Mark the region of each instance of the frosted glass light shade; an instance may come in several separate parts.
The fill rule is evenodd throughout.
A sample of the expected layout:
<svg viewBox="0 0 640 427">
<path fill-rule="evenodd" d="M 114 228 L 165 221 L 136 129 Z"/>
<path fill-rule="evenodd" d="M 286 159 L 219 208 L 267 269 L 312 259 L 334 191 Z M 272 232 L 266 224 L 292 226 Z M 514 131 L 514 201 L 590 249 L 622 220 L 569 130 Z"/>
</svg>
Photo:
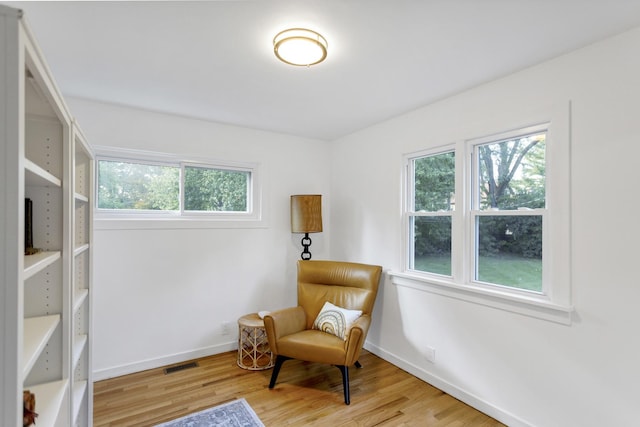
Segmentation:
<svg viewBox="0 0 640 427">
<path fill-rule="evenodd" d="M 317 32 L 311 30 L 300 28 L 295 28 L 282 31 L 275 36 L 273 42 L 275 55 L 282 61 L 288 64 L 296 66 L 308 66 L 317 64 L 321 62 L 326 58 L 328 44 L 325 38 Z"/>
<path fill-rule="evenodd" d="M 291 233 L 309 233 L 322 232 L 323 230 L 322 226 L 321 199 L 322 195 L 291 195 Z"/>
</svg>

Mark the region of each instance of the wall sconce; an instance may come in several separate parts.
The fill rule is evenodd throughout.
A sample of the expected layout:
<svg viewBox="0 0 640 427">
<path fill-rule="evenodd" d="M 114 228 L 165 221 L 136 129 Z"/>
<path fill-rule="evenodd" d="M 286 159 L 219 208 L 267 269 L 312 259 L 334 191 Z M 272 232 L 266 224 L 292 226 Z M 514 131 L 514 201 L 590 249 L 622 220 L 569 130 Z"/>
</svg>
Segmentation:
<svg viewBox="0 0 640 427">
<path fill-rule="evenodd" d="M 304 249 L 301 255 L 301 260 L 311 260 L 311 255 L 309 248 L 312 242 L 309 237 L 309 233 L 323 232 L 322 222 L 321 195 L 291 195 L 291 233 L 305 233 L 305 236 L 302 238 L 301 243 Z"/>
<path fill-rule="evenodd" d="M 325 38 L 317 32 L 311 30 L 300 28 L 293 28 L 282 31 L 275 36 L 273 42 L 276 57 L 287 64 L 297 66 L 309 66 L 317 64 L 321 62 L 326 58 L 328 44 Z"/>
</svg>

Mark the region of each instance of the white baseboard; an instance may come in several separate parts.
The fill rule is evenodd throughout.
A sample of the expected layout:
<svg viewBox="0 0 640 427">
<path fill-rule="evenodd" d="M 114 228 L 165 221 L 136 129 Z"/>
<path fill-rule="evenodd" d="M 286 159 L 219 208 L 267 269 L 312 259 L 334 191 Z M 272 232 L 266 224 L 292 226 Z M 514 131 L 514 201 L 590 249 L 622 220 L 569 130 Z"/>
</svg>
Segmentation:
<svg viewBox="0 0 640 427">
<path fill-rule="evenodd" d="M 472 407 L 511 427 L 531 427 L 531 424 L 500 408 L 474 395 L 439 377 L 432 374 L 392 353 L 381 348 L 367 341 L 364 346 L 365 349 L 411 374 L 416 377 L 428 383 Z"/>
<path fill-rule="evenodd" d="M 232 351 L 237 349 L 237 341 L 212 346 L 185 352 L 168 355 L 159 358 L 149 359 L 129 364 L 112 367 L 93 371 L 93 381 L 98 381 L 142 371 L 156 368 L 189 360 L 204 357 L 211 355 Z"/>
</svg>

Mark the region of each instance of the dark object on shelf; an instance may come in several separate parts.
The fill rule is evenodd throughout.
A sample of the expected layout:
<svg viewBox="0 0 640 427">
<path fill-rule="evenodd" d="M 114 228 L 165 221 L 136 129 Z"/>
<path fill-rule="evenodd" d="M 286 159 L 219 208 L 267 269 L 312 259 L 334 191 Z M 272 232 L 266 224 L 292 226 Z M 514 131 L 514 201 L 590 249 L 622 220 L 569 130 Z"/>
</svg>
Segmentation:
<svg viewBox="0 0 640 427">
<path fill-rule="evenodd" d="M 27 427 L 35 424 L 35 420 L 38 415 L 35 411 L 35 394 L 31 393 L 28 389 L 23 392 L 23 427 Z"/>
<path fill-rule="evenodd" d="M 31 199 L 25 197 L 25 243 L 25 254 L 29 254 L 29 250 L 33 248 L 33 204 Z"/>
<path fill-rule="evenodd" d="M 33 255 L 41 252 L 41 249 L 35 248 L 33 246 L 33 204 L 31 199 L 25 197 L 25 244 L 24 255 Z"/>
<path fill-rule="evenodd" d="M 29 248 L 25 250 L 25 255 L 34 255 L 41 252 L 42 250 L 38 248 Z"/>
</svg>

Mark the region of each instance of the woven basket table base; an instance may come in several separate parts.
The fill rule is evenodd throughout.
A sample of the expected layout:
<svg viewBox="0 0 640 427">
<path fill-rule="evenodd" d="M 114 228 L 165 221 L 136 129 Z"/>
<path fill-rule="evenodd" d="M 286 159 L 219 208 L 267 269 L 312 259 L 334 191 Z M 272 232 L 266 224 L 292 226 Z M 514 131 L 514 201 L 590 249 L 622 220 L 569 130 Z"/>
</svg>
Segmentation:
<svg viewBox="0 0 640 427">
<path fill-rule="evenodd" d="M 239 330 L 238 353 L 237 363 L 240 368 L 251 370 L 262 370 L 271 368 L 274 364 L 274 358 L 270 349 L 263 320 L 256 314 L 254 313 L 243 316 L 238 320 Z"/>
</svg>

